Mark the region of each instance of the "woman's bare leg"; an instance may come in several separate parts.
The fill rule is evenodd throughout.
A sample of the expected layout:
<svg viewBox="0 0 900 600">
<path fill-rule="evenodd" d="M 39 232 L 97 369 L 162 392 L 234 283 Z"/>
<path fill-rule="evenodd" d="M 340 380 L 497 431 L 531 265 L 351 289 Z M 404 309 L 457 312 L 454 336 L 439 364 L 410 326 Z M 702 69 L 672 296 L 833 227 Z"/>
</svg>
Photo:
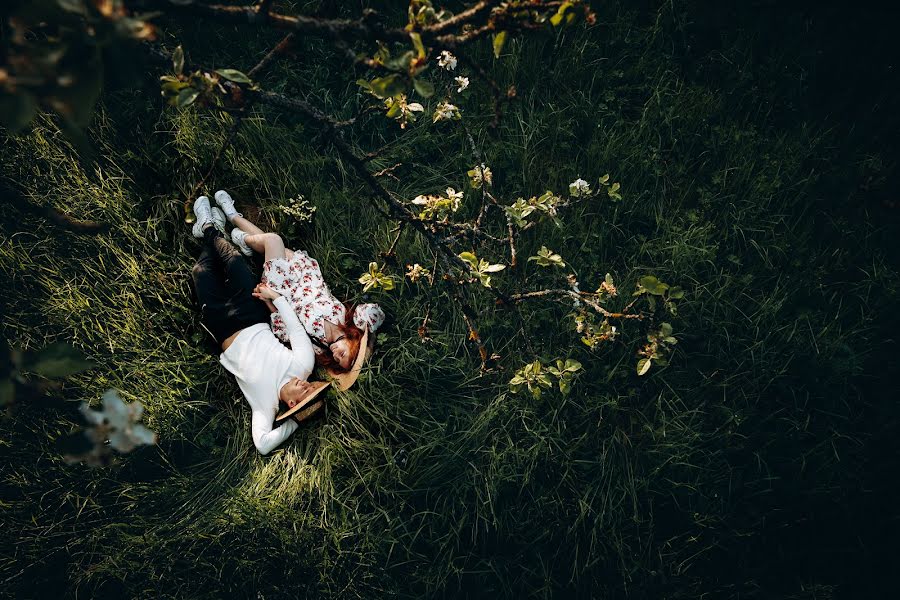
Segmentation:
<svg viewBox="0 0 900 600">
<path fill-rule="evenodd" d="M 248 234 L 255 235 L 264 234 L 265 232 L 243 216 L 234 216 L 231 220 L 232 224 Z M 253 247 L 251 243 L 251 247 Z"/>
<path fill-rule="evenodd" d="M 255 236 L 264 236 L 268 234 L 247 219 L 241 216 L 236 216 L 231 219 L 233 225 L 248 234 L 244 241 L 255 251 L 261 253 L 265 253 L 265 247 L 264 242 L 261 250 L 250 241 Z M 282 257 L 289 261 L 293 257 L 294 251 L 290 249 L 285 249 Z M 269 260 L 268 255 L 265 260 Z"/>
<path fill-rule="evenodd" d="M 264 255 L 266 260 L 271 260 L 277 258 L 286 258 L 286 250 L 282 239 L 278 234 L 261 232 L 257 234 L 248 234 L 244 239 L 245 243 L 256 252 Z"/>
</svg>

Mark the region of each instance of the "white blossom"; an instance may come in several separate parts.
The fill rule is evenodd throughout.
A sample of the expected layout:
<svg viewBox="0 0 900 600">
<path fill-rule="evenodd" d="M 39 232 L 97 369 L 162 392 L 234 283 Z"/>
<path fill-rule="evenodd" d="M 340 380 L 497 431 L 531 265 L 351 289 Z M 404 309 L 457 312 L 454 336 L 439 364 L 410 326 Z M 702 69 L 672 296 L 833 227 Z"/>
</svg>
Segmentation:
<svg viewBox="0 0 900 600">
<path fill-rule="evenodd" d="M 485 183 L 490 186 L 492 183 L 492 170 L 483 163 L 479 166 L 475 166 L 466 173 L 470 178 L 470 182 L 473 188 L 480 189 Z"/>
<path fill-rule="evenodd" d="M 415 265 L 407 265 L 408 270 L 406 276 L 413 282 L 417 282 L 421 278 L 426 278 L 430 276 L 430 272 L 427 268 L 423 267 L 418 263 L 413 264 Z"/>
<path fill-rule="evenodd" d="M 446 190 L 447 197 L 450 201 L 453 213 L 457 211 L 459 207 L 464 195 L 462 191 L 458 192 L 453 188 L 449 187 Z"/>
<path fill-rule="evenodd" d="M 470 82 L 469 78 L 462 76 L 458 76 L 454 78 L 454 79 L 458 86 L 457 92 L 460 93 L 464 91 L 468 87 Z"/>
<path fill-rule="evenodd" d="M 121 452 L 129 452 L 139 445 L 156 443 L 156 434 L 144 426 L 138 423 L 143 413 L 143 407 L 138 400 L 128 405 L 122 400 L 116 390 L 109 390 L 102 396 L 102 409 L 99 411 L 91 409 L 87 403 L 83 403 L 80 409 L 86 420 L 94 426 L 94 431 L 89 432 L 89 436 L 102 444 L 102 438 L 108 439 L 111 447 Z"/>
<path fill-rule="evenodd" d="M 439 104 L 436 108 L 433 117 L 433 122 L 436 122 L 444 120 L 458 120 L 462 117 L 458 107 L 446 101 Z"/>
<path fill-rule="evenodd" d="M 455 69 L 457 65 L 457 58 L 450 52 L 444 49 L 440 54 L 438 58 L 438 62 L 439 66 L 449 71 L 451 71 Z"/>
<path fill-rule="evenodd" d="M 580 178 L 578 178 L 573 182 L 569 184 L 569 192 L 571 196 L 576 197 L 581 197 L 586 196 L 592 193 L 592 191 L 589 186 L 588 182 Z"/>
<path fill-rule="evenodd" d="M 415 113 L 424 111 L 424 107 L 418 102 L 408 103 L 406 94 L 404 94 L 384 99 L 384 103 L 387 110 L 387 116 L 393 118 L 399 122 L 401 129 L 405 129 L 408 123 L 416 120 Z"/>
</svg>

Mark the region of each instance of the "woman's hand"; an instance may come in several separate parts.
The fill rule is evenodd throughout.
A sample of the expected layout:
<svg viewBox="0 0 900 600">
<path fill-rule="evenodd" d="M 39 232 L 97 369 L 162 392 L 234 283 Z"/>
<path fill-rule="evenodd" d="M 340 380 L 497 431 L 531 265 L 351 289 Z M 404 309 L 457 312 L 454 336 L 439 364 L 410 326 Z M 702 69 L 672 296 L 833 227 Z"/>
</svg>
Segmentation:
<svg viewBox="0 0 900 600">
<path fill-rule="evenodd" d="M 254 288 L 252 295 L 256 298 L 268 302 L 272 302 L 281 296 L 265 284 L 261 283 Z"/>
</svg>

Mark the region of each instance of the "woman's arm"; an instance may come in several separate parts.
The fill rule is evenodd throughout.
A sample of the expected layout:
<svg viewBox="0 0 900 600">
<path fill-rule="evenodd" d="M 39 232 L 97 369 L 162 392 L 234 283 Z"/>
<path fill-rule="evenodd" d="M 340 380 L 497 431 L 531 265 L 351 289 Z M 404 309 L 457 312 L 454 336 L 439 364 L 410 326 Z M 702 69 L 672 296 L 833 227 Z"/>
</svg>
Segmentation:
<svg viewBox="0 0 900 600">
<path fill-rule="evenodd" d="M 311 341 L 288 300 L 264 284 L 259 284 L 253 294 L 256 298 L 272 300 L 286 328 L 295 362 L 303 374 L 297 375 L 306 380 L 314 369 L 315 355 Z"/>
</svg>

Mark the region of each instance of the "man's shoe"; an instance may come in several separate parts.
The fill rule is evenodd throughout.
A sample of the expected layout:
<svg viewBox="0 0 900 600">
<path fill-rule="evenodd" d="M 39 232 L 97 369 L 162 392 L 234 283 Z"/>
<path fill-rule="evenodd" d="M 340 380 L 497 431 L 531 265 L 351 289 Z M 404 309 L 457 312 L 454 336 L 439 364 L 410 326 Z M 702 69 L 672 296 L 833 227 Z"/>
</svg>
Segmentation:
<svg viewBox="0 0 900 600">
<path fill-rule="evenodd" d="M 197 198 L 193 205 L 193 209 L 196 219 L 192 231 L 195 238 L 204 238 L 203 229 L 209 223 L 213 223 L 213 217 L 208 197 L 204 195 Z"/>
</svg>

